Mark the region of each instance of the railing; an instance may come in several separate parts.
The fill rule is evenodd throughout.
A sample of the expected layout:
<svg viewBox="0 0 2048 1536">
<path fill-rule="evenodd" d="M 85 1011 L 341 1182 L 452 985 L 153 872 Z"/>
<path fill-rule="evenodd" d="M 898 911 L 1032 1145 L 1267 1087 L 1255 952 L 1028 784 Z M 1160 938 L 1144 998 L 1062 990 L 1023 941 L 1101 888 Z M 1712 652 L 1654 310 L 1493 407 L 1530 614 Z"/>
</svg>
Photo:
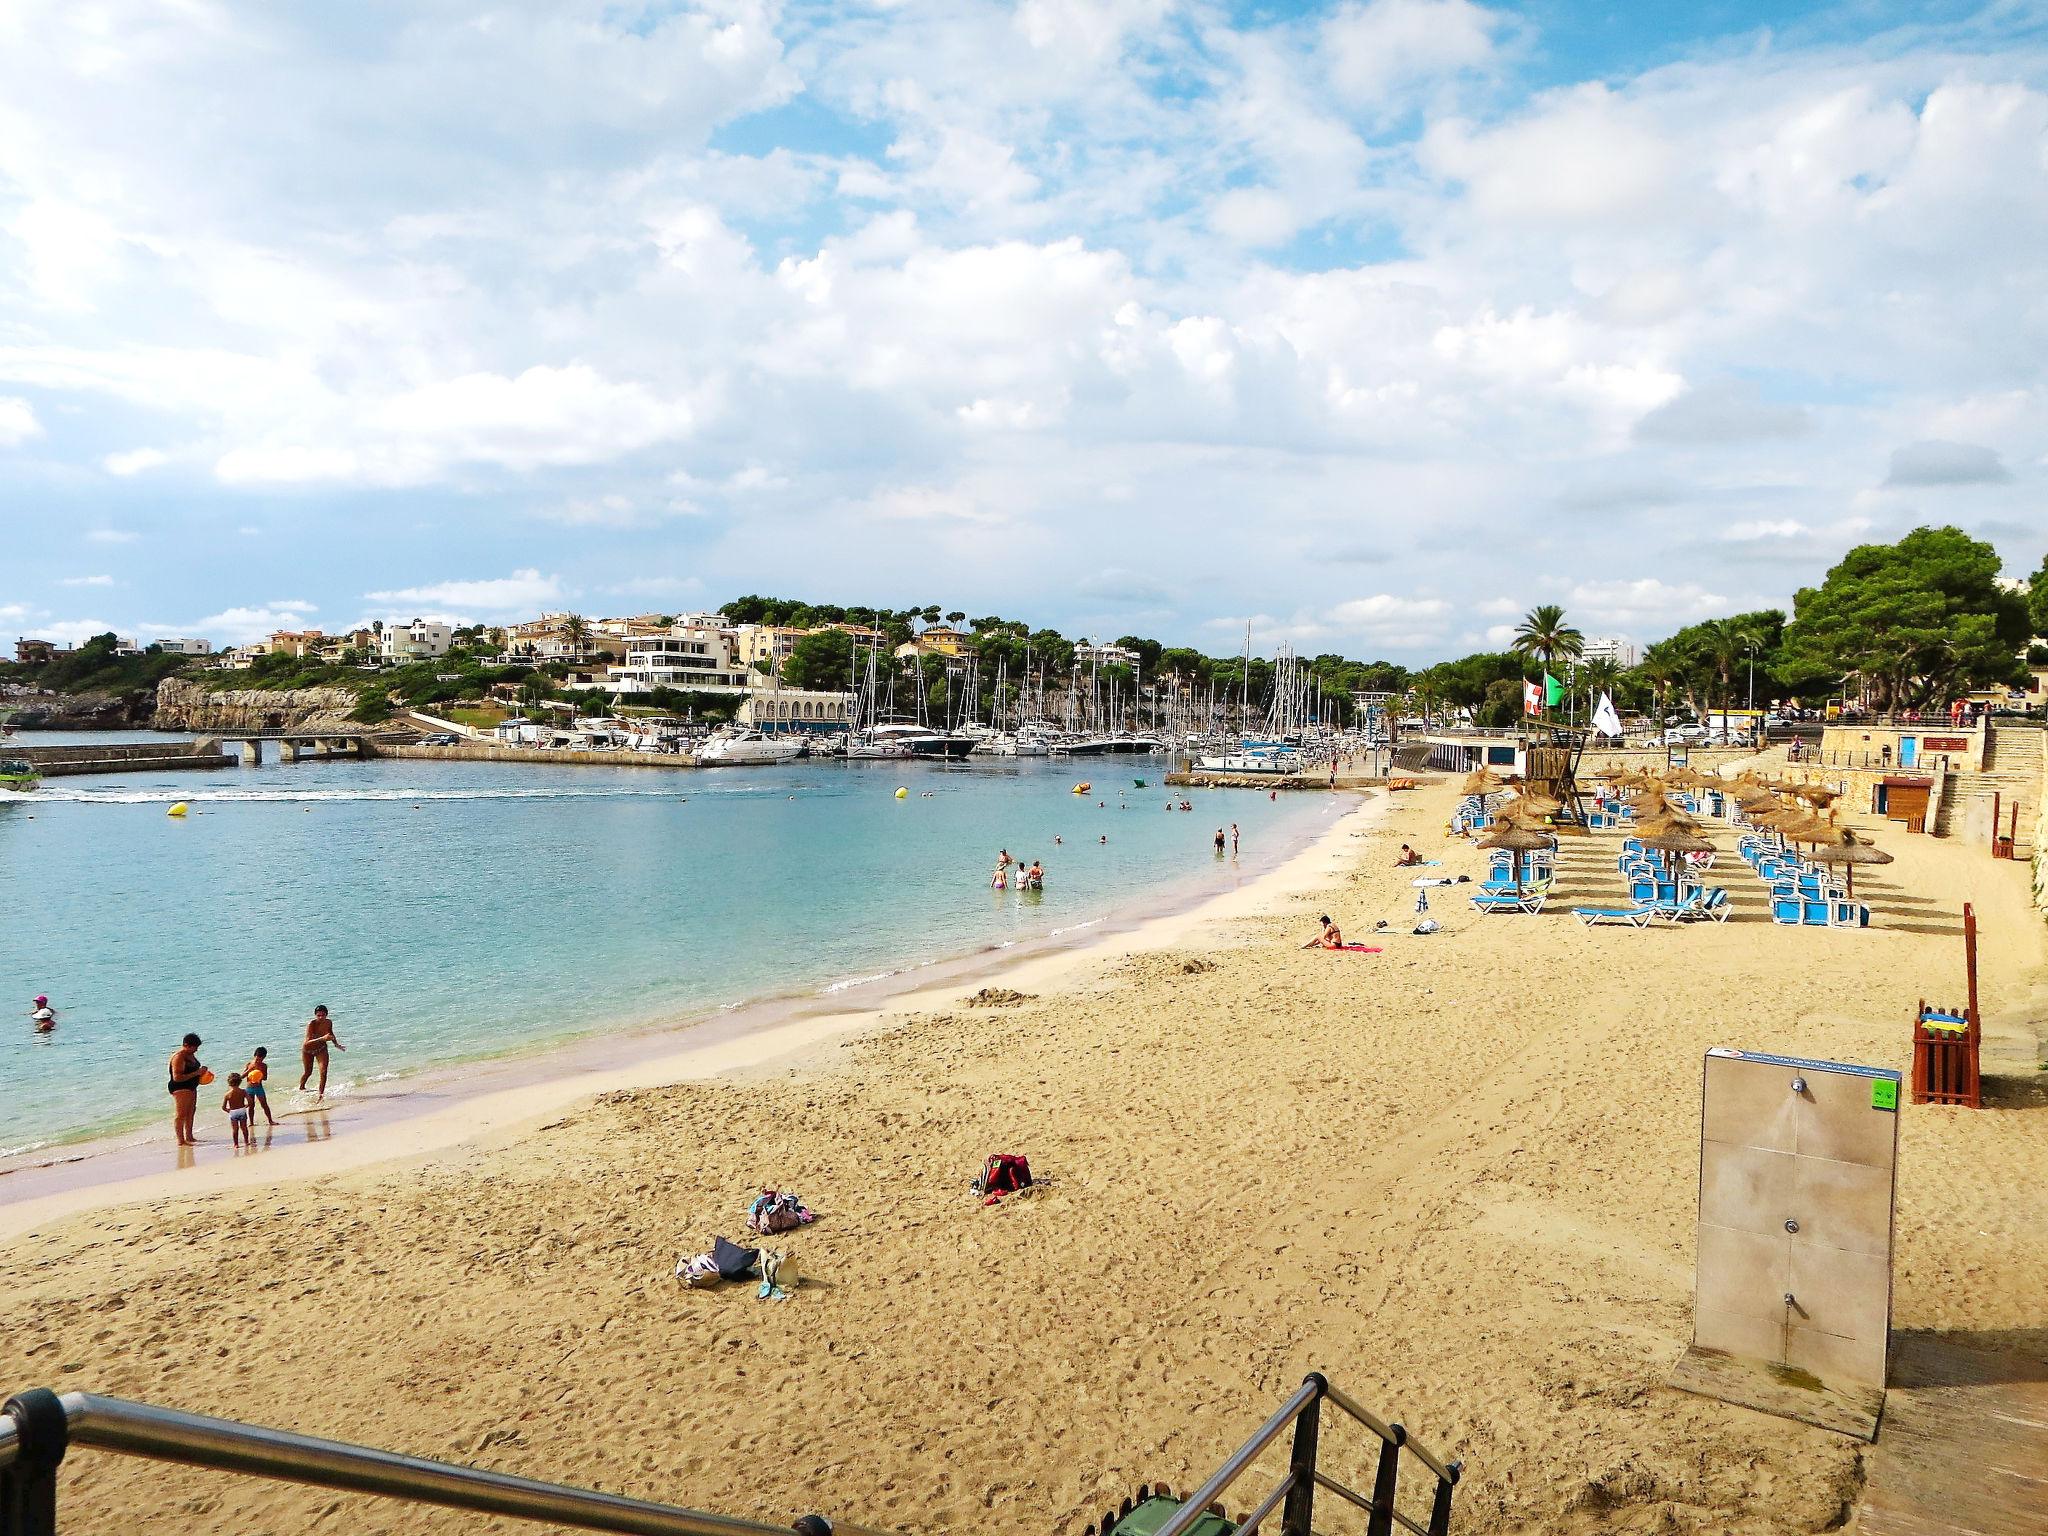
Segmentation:
<svg viewBox="0 0 2048 1536">
<path fill-rule="evenodd" d="M 520 1519 L 547 1521 L 566 1528 L 644 1536 L 786 1536 L 789 1529 L 692 1510 L 79 1392 L 58 1393 L 36 1389 L 16 1395 L 0 1407 L 0 1536 L 56 1536 L 56 1469 L 72 1446 L 87 1446 L 160 1460 Z M 799 1528 L 853 1536 L 878 1536 L 860 1527 L 811 1516 Z"/>
<path fill-rule="evenodd" d="M 31 1389 L 0 1404 L 0 1536 L 56 1536 L 57 1470 L 71 1447 L 90 1447 L 194 1466 L 593 1531 L 645 1536 L 785 1536 L 786 1528 L 81 1392 Z M 1367 1536 L 1390 1536 L 1397 1527 L 1416 1536 L 1446 1536 L 1461 1463 L 1445 1462 L 1395 1424 L 1384 1424 L 1317 1373 L 1311 1373 L 1280 1409 L 1168 1518 L 1154 1536 L 1183 1536 L 1286 1430 L 1293 1428 L 1288 1470 L 1238 1525 L 1239 1536 L 1253 1536 L 1276 1509 L 1282 1512 L 1281 1536 L 1311 1536 L 1316 1492 L 1327 1493 L 1365 1512 Z M 1323 1405 L 1326 1401 L 1380 1440 L 1372 1493 L 1364 1496 L 1323 1471 L 1318 1461 Z M 1396 1507 L 1403 1453 L 1419 1461 L 1434 1480 L 1426 1523 Z M 881 1536 L 866 1528 L 809 1514 L 792 1527 L 811 1536 Z"/>
<path fill-rule="evenodd" d="M 1338 1390 L 1319 1372 L 1310 1374 L 1282 1407 L 1221 1465 L 1158 1529 L 1154 1536 L 1183 1536 L 1291 1425 L 1293 1433 L 1288 1470 L 1237 1525 L 1237 1536 L 1253 1536 L 1276 1508 L 1281 1510 L 1281 1536 L 1311 1536 L 1315 1494 L 1321 1489 L 1367 1513 L 1367 1536 L 1390 1536 L 1396 1526 L 1417 1536 L 1447 1536 L 1454 1489 L 1462 1471 L 1459 1461 L 1445 1462 L 1409 1436 L 1401 1424 L 1386 1425 Z M 1371 1496 L 1360 1495 L 1319 1468 L 1321 1409 L 1325 1400 L 1376 1435 L 1381 1441 Z M 1402 1453 L 1419 1460 L 1435 1480 L 1428 1521 L 1418 1521 L 1396 1507 Z"/>
</svg>

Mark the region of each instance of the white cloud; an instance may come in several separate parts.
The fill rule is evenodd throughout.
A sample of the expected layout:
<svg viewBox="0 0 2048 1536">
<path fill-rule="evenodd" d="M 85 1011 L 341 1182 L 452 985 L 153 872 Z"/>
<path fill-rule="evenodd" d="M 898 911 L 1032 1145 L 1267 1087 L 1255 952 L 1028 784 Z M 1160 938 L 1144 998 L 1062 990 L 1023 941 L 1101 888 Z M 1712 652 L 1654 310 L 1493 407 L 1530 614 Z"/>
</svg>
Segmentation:
<svg viewBox="0 0 2048 1536">
<path fill-rule="evenodd" d="M 43 429 L 30 403 L 21 397 L 0 396 L 0 448 L 15 447 L 42 435 Z"/>
<path fill-rule="evenodd" d="M 102 545 L 122 545 L 136 542 L 139 537 L 134 531 L 106 528 L 99 528 L 88 531 L 86 537 L 89 542 Z"/>
<path fill-rule="evenodd" d="M 1802 406 L 1778 404 L 1765 400 L 1756 385 L 1736 380 L 1687 390 L 1650 411 L 1635 424 L 1634 434 L 1638 440 L 1679 445 L 1719 446 L 1759 439 L 1800 437 L 1813 430 L 1812 414 Z"/>
<path fill-rule="evenodd" d="M 869 499 L 861 509 L 869 515 L 888 522 L 927 523 L 988 523 L 1000 520 L 1000 513 L 980 503 L 970 492 L 928 485 L 909 485 L 885 489 Z"/>
<path fill-rule="evenodd" d="M 1725 541 L 1738 542 L 1791 539 L 1805 536 L 1812 531 L 1806 523 L 1794 518 L 1772 520 L 1768 519 L 1743 520 L 1728 525 L 1720 535 Z"/>
<path fill-rule="evenodd" d="M 1573 619 L 1583 618 L 1603 627 L 1641 628 L 1649 632 L 1667 633 L 1695 621 L 1736 611 L 1735 600 L 1693 582 L 1670 584 L 1654 578 L 1584 581 L 1571 587 L 1566 598 L 1567 611 Z"/>
<path fill-rule="evenodd" d="M 150 627 L 164 633 L 185 633 L 201 635 L 230 644 L 241 644 L 263 638 L 280 629 L 304 629 L 317 609 L 312 604 L 293 600 L 281 600 L 258 606 L 233 606 L 185 625 L 159 625 Z"/>
<path fill-rule="evenodd" d="M 1420 79 L 1487 66 L 1495 55 L 1494 35 L 1504 23 L 1505 15 L 1462 0 L 1371 0 L 1342 6 L 1322 27 L 1322 39 L 1333 84 L 1350 100 L 1380 105 L 1391 89 Z"/>
<path fill-rule="evenodd" d="M 1892 451 L 1886 486 L 1925 487 L 1994 484 L 2010 481 L 2011 475 L 1994 449 L 1980 445 L 1930 440 L 1907 445 Z"/>
<path fill-rule="evenodd" d="M 397 607 L 447 609 L 488 619 L 535 613 L 565 601 L 568 594 L 557 576 L 542 574 L 536 567 L 514 571 L 508 577 L 452 580 L 406 588 L 365 593 L 366 601 Z"/>
<path fill-rule="evenodd" d="M 169 456 L 161 450 L 146 447 L 109 453 L 100 461 L 106 472 L 117 477 L 132 477 L 167 463 Z"/>
<path fill-rule="evenodd" d="M 1964 24 L 1700 43 L 1671 12 L 1656 66 L 1572 81 L 1569 46 L 1530 14 L 1458 0 L 1344 0 L 1311 16 L 1133 0 L 805 8 L 732 0 L 692 8 L 500 7 L 485 26 L 454 10 L 334 12 L 15 0 L 0 24 L 1 399 L 33 407 L 35 454 L 0 455 L 4 504 L 38 509 L 6 551 L 43 584 L 81 568 L 79 531 L 128 512 L 126 476 L 212 465 L 212 506 L 152 503 L 152 544 L 262 523 L 265 551 L 321 574 L 330 605 L 410 578 L 381 567 L 429 524 L 477 570 L 570 569 L 594 592 L 639 568 L 659 529 L 694 513 L 687 557 L 711 590 L 749 590 L 770 555 L 786 589 L 855 600 L 899 583 L 905 543 L 974 609 L 1092 620 L 1081 580 L 1137 571 L 1188 610 L 1263 609 L 1278 634 L 1426 652 L 1513 614 L 1358 608 L 1357 582 L 1427 603 L 1455 560 L 1461 594 L 1521 591 L 1534 547 L 1554 569 L 1651 571 L 1673 579 L 1674 624 L 1716 593 L 1785 601 L 1862 517 L 1888 529 L 1964 484 L 1973 526 L 2025 527 L 2048 442 L 2040 343 L 2048 320 L 2048 47 L 1996 8 Z M 232 573 L 167 563 L 121 575 L 157 613 L 249 602 Z M 802 139 L 771 143 L 790 120 L 763 114 L 710 150 L 719 126 L 801 99 Z"/>
<path fill-rule="evenodd" d="M 606 590 L 615 595 L 645 599 L 691 596 L 703 592 L 705 584 L 698 577 L 646 576 L 631 579 L 611 586 Z"/>
<path fill-rule="evenodd" d="M 111 587 L 115 585 L 115 579 L 110 575 L 91 575 L 59 579 L 58 585 L 71 588 L 94 587 Z"/>
</svg>

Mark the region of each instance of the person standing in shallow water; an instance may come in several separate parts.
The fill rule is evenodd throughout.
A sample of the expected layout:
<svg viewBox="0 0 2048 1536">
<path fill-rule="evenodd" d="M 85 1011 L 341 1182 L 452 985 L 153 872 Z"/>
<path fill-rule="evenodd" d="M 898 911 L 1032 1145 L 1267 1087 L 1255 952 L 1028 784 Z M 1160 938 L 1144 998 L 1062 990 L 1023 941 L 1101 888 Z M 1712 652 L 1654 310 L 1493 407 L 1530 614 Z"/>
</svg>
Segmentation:
<svg viewBox="0 0 2048 1536">
<path fill-rule="evenodd" d="M 299 1089 L 305 1090 L 317 1067 L 318 1085 L 316 1097 L 323 1098 L 327 1084 L 330 1049 L 346 1050 L 336 1036 L 327 1005 L 316 1005 L 313 1017 L 308 1022 L 302 1049 L 302 1077 Z"/>
<path fill-rule="evenodd" d="M 195 1032 L 183 1036 L 182 1045 L 170 1055 L 168 1089 L 174 1105 L 174 1132 L 179 1146 L 196 1145 L 197 1139 L 193 1129 L 197 1092 L 207 1071 L 197 1056 L 202 1040 Z"/>
</svg>

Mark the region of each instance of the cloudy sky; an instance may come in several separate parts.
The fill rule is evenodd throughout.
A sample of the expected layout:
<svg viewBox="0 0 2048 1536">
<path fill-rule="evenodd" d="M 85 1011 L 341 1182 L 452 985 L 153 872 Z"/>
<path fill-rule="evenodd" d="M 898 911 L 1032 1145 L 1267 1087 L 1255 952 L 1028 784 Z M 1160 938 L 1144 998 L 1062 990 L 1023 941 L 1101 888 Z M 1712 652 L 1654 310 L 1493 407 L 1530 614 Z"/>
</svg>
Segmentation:
<svg viewBox="0 0 2048 1536">
<path fill-rule="evenodd" d="M 681 610 L 747 590 L 947 607 L 1232 649 L 1242 637 L 1414 661 L 1477 647 L 1533 602 L 1560 600 L 1587 631 L 1651 639 L 1697 617 L 1787 599 L 1852 543 L 1946 520 L 1995 540 L 2017 575 L 2048 547 L 2048 5 L 2011 4 L 1361 0 L 1321 8 L 1166 0 L 710 0 L 706 4 L 384 0 L 305 6 L 212 0 L 10 0 L 0 8 L 0 631 L 74 638 L 105 628 L 228 639 L 366 617 Z"/>
</svg>

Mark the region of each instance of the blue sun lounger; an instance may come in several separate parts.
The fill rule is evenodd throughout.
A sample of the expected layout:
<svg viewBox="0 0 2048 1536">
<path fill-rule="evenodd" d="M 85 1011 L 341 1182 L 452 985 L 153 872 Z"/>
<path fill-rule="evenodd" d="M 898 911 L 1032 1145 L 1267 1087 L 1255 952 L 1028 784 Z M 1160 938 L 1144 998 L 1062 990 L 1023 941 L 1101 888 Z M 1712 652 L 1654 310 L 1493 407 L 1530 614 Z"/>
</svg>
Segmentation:
<svg viewBox="0 0 2048 1536">
<path fill-rule="evenodd" d="M 1546 888 L 1529 888 L 1519 898 L 1511 892 L 1477 895 L 1470 898 L 1474 907 L 1483 912 L 1501 912 L 1540 913 L 1548 894 Z"/>
<path fill-rule="evenodd" d="M 1596 908 L 1574 907 L 1571 912 L 1587 927 L 1620 924 L 1639 929 L 1646 928 L 1656 915 L 1656 909 L 1647 905 L 1625 908 Z"/>
</svg>

